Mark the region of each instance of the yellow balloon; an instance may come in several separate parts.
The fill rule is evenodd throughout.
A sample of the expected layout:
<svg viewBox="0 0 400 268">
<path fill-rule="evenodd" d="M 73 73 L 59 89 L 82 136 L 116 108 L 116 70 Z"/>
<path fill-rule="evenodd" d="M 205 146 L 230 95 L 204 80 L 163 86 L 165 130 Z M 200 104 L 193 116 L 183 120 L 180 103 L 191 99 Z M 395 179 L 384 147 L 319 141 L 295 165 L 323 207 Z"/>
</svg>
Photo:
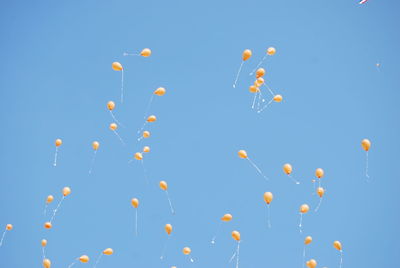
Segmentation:
<svg viewBox="0 0 400 268">
<path fill-rule="evenodd" d="M 276 53 L 276 49 L 273 47 L 269 47 L 267 50 L 267 54 L 271 56 L 275 54 Z"/>
<path fill-rule="evenodd" d="M 111 123 L 109 127 L 111 130 L 115 131 L 117 128 L 118 127 L 116 123 Z"/>
<path fill-rule="evenodd" d="M 274 101 L 279 103 L 280 102 L 282 101 L 283 97 L 280 95 L 275 95 L 273 98 Z"/>
<path fill-rule="evenodd" d="M 266 73 L 264 68 L 259 68 L 258 70 L 257 68 L 256 74 L 256 78 L 259 78 L 264 76 L 265 74 Z"/>
<path fill-rule="evenodd" d="M 47 240 L 46 239 L 42 239 L 41 242 L 42 247 L 45 247 L 47 244 Z"/>
<path fill-rule="evenodd" d="M 48 259 L 44 259 L 43 262 L 43 266 L 46 268 L 51 268 L 51 261 Z"/>
<path fill-rule="evenodd" d="M 311 243 L 312 241 L 312 237 L 311 236 L 307 236 L 304 241 L 304 244 L 307 245 Z"/>
<path fill-rule="evenodd" d="M 6 226 L 6 230 L 10 231 L 11 230 L 13 229 L 13 225 L 11 224 L 7 224 Z"/>
<path fill-rule="evenodd" d="M 342 250 L 342 246 L 340 242 L 338 241 L 334 241 L 333 245 L 335 249 L 339 250 L 340 252 Z"/>
<path fill-rule="evenodd" d="M 151 54 L 152 53 L 150 49 L 148 48 L 143 49 L 140 54 L 140 55 L 144 57 L 149 57 Z"/>
<path fill-rule="evenodd" d="M 144 131 L 142 135 L 144 138 L 149 138 L 150 136 L 150 132 L 148 131 Z"/>
<path fill-rule="evenodd" d="M 168 185 L 166 181 L 160 181 L 159 185 L 162 190 L 167 190 L 168 189 Z"/>
<path fill-rule="evenodd" d="M 230 214 L 226 214 L 220 219 L 223 221 L 228 222 L 232 220 L 232 215 Z"/>
<path fill-rule="evenodd" d="M 258 87 L 255 85 L 253 85 L 249 87 L 249 91 L 252 93 L 255 93 L 260 91 Z"/>
<path fill-rule="evenodd" d="M 112 69 L 116 71 L 122 71 L 123 69 L 122 65 L 118 62 L 113 62 L 112 65 Z"/>
<path fill-rule="evenodd" d="M 369 151 L 371 144 L 371 142 L 367 139 L 363 139 L 361 143 L 362 147 L 365 151 Z"/>
<path fill-rule="evenodd" d="M 105 255 L 112 255 L 113 253 L 113 249 L 112 248 L 108 248 L 104 250 L 103 253 Z"/>
<path fill-rule="evenodd" d="M 138 160 L 142 160 L 143 158 L 143 157 L 142 153 L 138 152 L 136 152 L 134 156 L 135 159 Z"/>
<path fill-rule="evenodd" d="M 188 255 L 191 253 L 191 249 L 188 247 L 184 247 L 183 250 L 183 254 Z"/>
<path fill-rule="evenodd" d="M 309 206 L 306 204 L 304 204 L 300 206 L 300 212 L 303 213 L 303 214 L 308 212 L 309 210 Z"/>
<path fill-rule="evenodd" d="M 306 262 L 307 267 L 312 268 L 313 268 L 317 267 L 317 263 L 314 259 L 310 259 L 310 260 Z"/>
<path fill-rule="evenodd" d="M 237 241 L 240 241 L 240 233 L 237 231 L 233 231 L 232 234 L 233 239 Z"/>
<path fill-rule="evenodd" d="M 50 222 L 46 222 L 44 225 L 45 228 L 47 229 L 51 229 L 52 228 L 52 224 Z"/>
<path fill-rule="evenodd" d="M 83 256 L 79 257 L 79 260 L 83 263 L 87 263 L 89 261 L 89 257 L 86 255 L 81 255 Z"/>
<path fill-rule="evenodd" d="M 67 196 L 71 193 L 71 189 L 68 187 L 64 187 L 62 191 L 63 195 L 63 196 Z"/>
<path fill-rule="evenodd" d="M 257 78 L 256 83 L 257 86 L 259 87 L 263 85 L 265 81 L 264 80 L 262 77 L 258 77 L 260 78 Z"/>
<path fill-rule="evenodd" d="M 62 140 L 60 139 L 56 139 L 55 143 L 56 147 L 58 147 L 62 145 Z"/>
<path fill-rule="evenodd" d="M 48 204 L 51 203 L 54 199 L 55 198 L 51 195 L 49 195 L 46 200 L 47 205 Z"/>
<path fill-rule="evenodd" d="M 144 154 L 145 153 L 149 153 L 150 151 L 150 147 L 148 146 L 144 146 L 143 149 Z"/>
<path fill-rule="evenodd" d="M 248 157 L 247 154 L 248 153 L 244 150 L 239 150 L 238 154 L 240 158 L 243 158 L 244 159 Z"/>
<path fill-rule="evenodd" d="M 324 176 L 324 172 L 322 168 L 317 168 L 315 172 L 316 177 L 320 179 L 321 178 Z"/>
<path fill-rule="evenodd" d="M 284 164 L 283 168 L 284 172 L 288 175 L 292 173 L 292 167 L 291 165 L 287 163 L 288 164 Z"/>
<path fill-rule="evenodd" d="M 137 198 L 133 198 L 131 201 L 132 206 L 136 208 L 138 208 L 139 204 L 139 200 Z"/>
<path fill-rule="evenodd" d="M 147 122 L 155 122 L 156 120 L 156 116 L 154 115 L 152 115 L 147 118 Z"/>
<path fill-rule="evenodd" d="M 166 224 L 165 227 L 165 231 L 166 231 L 168 235 L 170 235 L 172 231 L 172 225 L 170 224 Z"/>
<path fill-rule="evenodd" d="M 322 198 L 325 192 L 325 191 L 322 187 L 318 187 L 317 192 L 317 194 L 320 195 L 318 196 Z"/>
<path fill-rule="evenodd" d="M 242 57 L 243 61 L 245 61 L 249 59 L 252 55 L 252 51 L 248 49 L 245 49 L 243 52 Z"/>
<path fill-rule="evenodd" d="M 115 108 L 115 103 L 113 101 L 109 101 L 107 104 L 107 108 L 111 111 Z"/>
<path fill-rule="evenodd" d="M 155 96 L 156 95 L 159 96 L 163 96 L 166 92 L 165 88 L 161 87 L 160 87 L 158 88 L 154 91 Z"/>
<path fill-rule="evenodd" d="M 273 194 L 270 192 L 265 192 L 264 195 L 264 201 L 268 204 L 270 204 L 272 202 L 273 198 Z"/>
<path fill-rule="evenodd" d="M 98 150 L 98 149 L 100 145 L 98 141 L 94 141 L 92 144 L 92 146 L 94 150 Z"/>
</svg>

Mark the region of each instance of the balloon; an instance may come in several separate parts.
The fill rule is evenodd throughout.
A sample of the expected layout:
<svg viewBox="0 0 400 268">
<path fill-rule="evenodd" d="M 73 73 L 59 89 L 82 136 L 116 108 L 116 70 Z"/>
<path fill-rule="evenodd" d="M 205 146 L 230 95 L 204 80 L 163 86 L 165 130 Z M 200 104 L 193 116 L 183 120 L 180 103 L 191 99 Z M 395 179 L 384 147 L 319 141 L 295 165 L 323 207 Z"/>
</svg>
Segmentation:
<svg viewBox="0 0 400 268">
<path fill-rule="evenodd" d="M 168 185 L 167 182 L 163 181 L 160 181 L 159 185 L 162 190 L 166 191 L 168 189 Z"/>
<path fill-rule="evenodd" d="M 340 242 L 338 241 L 334 241 L 333 245 L 335 249 L 339 250 L 340 252 L 342 250 L 342 246 Z"/>
<path fill-rule="evenodd" d="M 46 239 L 42 239 L 41 243 L 42 247 L 45 247 L 47 244 L 47 240 Z"/>
<path fill-rule="evenodd" d="M 62 140 L 60 139 L 56 139 L 55 143 L 56 147 L 58 147 L 62 145 Z"/>
<path fill-rule="evenodd" d="M 243 52 L 242 57 L 243 61 L 245 61 L 249 59 L 252 55 L 252 51 L 249 49 L 245 49 Z"/>
<path fill-rule="evenodd" d="M 166 224 L 165 227 L 165 231 L 166 231 L 168 235 L 170 235 L 172 231 L 172 225 L 170 224 Z"/>
<path fill-rule="evenodd" d="M 118 62 L 113 62 L 112 65 L 112 69 L 116 71 L 122 71 L 123 69 L 122 65 Z"/>
<path fill-rule="evenodd" d="M 248 158 L 247 153 L 245 150 L 239 150 L 238 154 L 240 158 L 244 158 L 242 159 Z"/>
<path fill-rule="evenodd" d="M 112 248 L 108 248 L 104 250 L 103 253 L 105 255 L 112 255 L 113 253 L 113 249 Z"/>
<path fill-rule="evenodd" d="M 284 172 L 288 175 L 291 174 L 292 170 L 292 166 L 291 165 L 287 163 L 288 164 L 284 164 L 283 168 Z"/>
<path fill-rule="evenodd" d="M 256 83 L 257 86 L 259 87 L 263 85 L 265 81 L 264 80 L 261 76 L 260 78 L 257 78 Z"/>
<path fill-rule="evenodd" d="M 281 95 L 275 95 L 273 98 L 274 101 L 279 103 L 280 102 L 281 102 L 283 98 L 282 97 Z"/>
<path fill-rule="evenodd" d="M 240 233 L 237 231 L 233 231 L 232 234 L 233 239 L 237 241 L 240 241 Z"/>
<path fill-rule="evenodd" d="M 148 48 L 143 49 L 140 54 L 140 55 L 144 57 L 149 57 L 151 54 L 152 53 L 150 49 Z"/>
<path fill-rule="evenodd" d="M 150 151 L 150 147 L 148 146 L 144 146 L 143 149 L 144 154 L 145 153 L 149 153 Z"/>
<path fill-rule="evenodd" d="M 257 68 L 256 74 L 256 78 L 259 78 L 264 76 L 265 74 L 266 73 L 264 68 L 259 68 L 258 70 Z"/>
<path fill-rule="evenodd" d="M 232 219 L 232 215 L 230 214 L 225 214 L 221 219 L 222 221 L 227 222 L 231 221 Z"/>
<path fill-rule="evenodd" d="M 317 192 L 317 194 L 320 195 L 318 196 L 322 198 L 324 194 L 325 190 L 321 187 L 318 187 Z"/>
<path fill-rule="evenodd" d="M 188 247 L 184 247 L 183 250 L 183 254 L 188 255 L 191 253 L 191 249 Z"/>
<path fill-rule="evenodd" d="M 44 259 L 43 262 L 43 266 L 46 268 L 51 268 L 51 261 L 48 259 Z"/>
<path fill-rule="evenodd" d="M 62 191 L 63 195 L 63 196 L 67 196 L 71 193 L 71 189 L 68 187 L 64 187 Z"/>
<path fill-rule="evenodd" d="M 307 245 L 311 243 L 312 241 L 312 237 L 311 236 L 307 236 L 304 241 L 304 244 Z"/>
<path fill-rule="evenodd" d="M 46 200 L 47 205 L 48 204 L 51 203 L 54 199 L 55 198 L 51 195 L 49 195 Z"/>
<path fill-rule="evenodd" d="M 306 267 L 313 268 L 317 267 L 317 262 L 313 259 L 309 259 L 311 260 L 307 261 L 306 265 L 308 266 Z"/>
<path fill-rule="evenodd" d="M 150 132 L 148 131 L 144 131 L 142 135 L 144 139 L 145 138 L 149 138 L 150 136 Z"/>
<path fill-rule="evenodd" d="M 6 226 L 6 230 L 10 231 L 11 230 L 13 229 L 13 225 L 11 224 L 7 224 Z"/>
<path fill-rule="evenodd" d="M 367 139 L 363 139 L 361 143 L 362 147 L 365 151 L 369 151 L 371 144 L 371 142 Z"/>
<path fill-rule="evenodd" d="M 270 56 L 274 55 L 276 53 L 276 49 L 273 47 L 269 47 L 267 50 L 267 54 Z"/>
<path fill-rule="evenodd" d="M 98 141 L 94 141 L 92 144 L 92 146 L 94 150 L 98 150 L 98 149 L 100 145 Z"/>
<path fill-rule="evenodd" d="M 118 127 L 116 123 L 111 123 L 109 127 L 111 130 L 115 131 L 117 128 Z"/>
<path fill-rule="evenodd" d="M 147 118 L 147 122 L 155 122 L 156 120 L 156 116 L 152 115 Z"/>
<path fill-rule="evenodd" d="M 87 263 L 89 261 L 89 257 L 86 255 L 81 255 L 83 256 L 79 257 L 79 260 L 83 263 Z"/>
<path fill-rule="evenodd" d="M 136 208 L 138 208 L 139 204 L 139 200 L 137 198 L 133 198 L 131 201 L 132 206 Z"/>
<path fill-rule="evenodd" d="M 46 222 L 44 225 L 45 228 L 47 229 L 51 229 L 52 228 L 52 224 L 50 222 Z"/>
<path fill-rule="evenodd" d="M 160 87 L 158 88 L 154 91 L 155 96 L 156 95 L 159 96 L 163 96 L 166 92 L 165 88 L 161 87 Z"/>
<path fill-rule="evenodd" d="M 107 104 L 107 108 L 111 111 L 115 108 L 115 103 L 113 101 L 109 101 Z"/>
<path fill-rule="evenodd" d="M 134 156 L 136 160 L 142 160 L 143 158 L 143 157 L 142 153 L 138 152 L 136 152 Z"/>
<path fill-rule="evenodd" d="M 317 168 L 315 172 L 316 177 L 320 179 L 321 178 L 324 176 L 324 172 L 322 168 Z"/>
<path fill-rule="evenodd" d="M 272 202 L 273 198 L 273 194 L 270 192 L 265 192 L 264 195 L 264 200 L 268 205 Z"/>
<path fill-rule="evenodd" d="M 307 204 L 302 204 L 304 205 L 301 205 L 300 210 L 301 214 L 302 212 L 303 214 L 308 212 L 309 210 L 309 206 Z"/>
<path fill-rule="evenodd" d="M 253 85 L 249 87 L 249 91 L 252 93 L 255 93 L 260 91 L 260 90 L 257 86 Z"/>
</svg>

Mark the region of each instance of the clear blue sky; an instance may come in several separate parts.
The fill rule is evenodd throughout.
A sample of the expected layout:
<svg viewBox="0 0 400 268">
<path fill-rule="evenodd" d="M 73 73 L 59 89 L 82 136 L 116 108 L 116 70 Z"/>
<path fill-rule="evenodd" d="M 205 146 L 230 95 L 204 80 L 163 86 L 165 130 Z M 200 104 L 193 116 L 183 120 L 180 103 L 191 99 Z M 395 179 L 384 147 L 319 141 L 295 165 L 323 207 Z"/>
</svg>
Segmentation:
<svg viewBox="0 0 400 268">
<path fill-rule="evenodd" d="M 240 267 L 301 267 L 304 235 L 311 235 L 315 239 L 308 249 L 309 258 L 315 258 L 321 267 L 339 267 L 339 254 L 332 246 L 333 240 L 341 240 L 344 250 L 344 267 L 399 267 L 399 204 L 398 200 L 399 118 L 399 2 L 386 0 L 372 0 L 360 7 L 357 0 L 317 1 L 302 0 L 204 1 L 17 1 L 3 1 L 0 5 L 1 34 L 0 77 L 2 118 L 1 149 L 0 225 L 13 224 L 15 229 L 8 233 L 0 250 L 0 267 L 41 267 L 41 238 L 48 239 L 47 254 L 55 267 L 66 267 L 76 257 L 87 253 L 93 260 L 77 267 L 92 267 L 95 258 L 104 248 L 113 247 L 115 254 L 102 259 L 98 267 L 235 267 L 227 263 L 236 246 L 229 233 L 236 228 L 242 235 Z M 247 90 L 253 79 L 248 74 L 271 45 L 277 48 L 277 54 L 265 63 L 267 83 L 285 98 L 259 115 L 250 109 L 252 96 Z M 303 203 L 316 207 L 319 198 L 311 194 L 314 171 L 318 166 L 325 170 L 324 185 L 327 191 L 319 212 L 311 212 L 304 217 L 304 234 L 300 235 L 298 229 L 298 207 Z M 156 98 L 151 110 L 159 119 L 151 126 L 152 138 L 144 142 L 136 143 L 136 130 L 141 125 L 145 108 L 152 91 L 160 85 L 168 89 L 165 96 Z M 73 192 L 64 202 L 49 232 L 42 227 L 47 218 L 42 213 L 46 196 L 52 193 L 58 202 L 63 186 L 70 186 Z M 106 108 L 108 100 L 116 101 L 115 115 L 128 127 L 117 129 L 128 145 L 123 146 L 108 128 L 112 120 Z M 151 145 L 152 152 L 145 157 L 150 183 L 146 184 L 141 165 L 127 163 L 143 145 Z M 246 161 L 237 157 L 238 149 L 246 149 L 249 155 L 272 180 L 265 182 Z M 370 165 L 371 182 L 367 183 L 364 175 L 365 154 L 359 143 L 366 137 L 371 140 Z M 119 104 L 120 74 L 111 69 L 112 61 L 120 61 L 125 69 L 125 103 Z M 253 57 L 245 64 L 236 89 L 231 87 L 245 48 L 253 49 Z M 275 198 L 271 206 L 272 229 L 266 228 L 266 207 L 262 197 L 265 191 L 273 191 Z M 157 187 L 160 179 L 168 181 L 176 215 L 171 216 L 165 194 Z M 213 247 L 209 243 L 218 226 L 220 217 L 227 212 L 233 213 L 233 221 L 224 225 Z M 139 221 L 139 237 L 134 237 L 134 211 L 130 204 L 131 197 L 140 198 Z M 164 228 L 165 223 L 172 223 L 174 230 L 163 262 L 159 258 L 166 236 Z M 302 182 L 298 187 L 283 174 L 282 165 L 288 161 L 294 166 L 293 175 Z M 91 146 L 93 139 L 101 143 L 92 176 L 88 172 L 93 152 Z M 123 52 L 135 52 L 150 47 L 154 54 L 149 58 L 122 56 Z M 55 138 L 62 138 L 57 168 L 52 166 Z M 192 265 L 180 250 L 189 245 L 196 262 Z M 380 62 L 380 72 L 374 65 Z"/>
</svg>

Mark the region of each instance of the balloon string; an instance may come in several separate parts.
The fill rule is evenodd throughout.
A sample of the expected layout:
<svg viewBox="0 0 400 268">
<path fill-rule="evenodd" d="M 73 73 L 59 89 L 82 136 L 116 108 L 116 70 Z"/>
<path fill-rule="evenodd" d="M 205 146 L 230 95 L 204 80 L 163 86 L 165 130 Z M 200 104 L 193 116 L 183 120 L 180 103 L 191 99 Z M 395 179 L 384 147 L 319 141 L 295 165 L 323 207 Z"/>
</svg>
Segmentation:
<svg viewBox="0 0 400 268">
<path fill-rule="evenodd" d="M 194 260 L 191 256 L 192 255 L 189 255 L 190 261 L 191 262 L 192 262 L 193 264 Z"/>
<path fill-rule="evenodd" d="M 136 207 L 135 212 L 135 234 L 137 237 L 138 233 L 138 210 Z"/>
<path fill-rule="evenodd" d="M 93 268 L 97 268 L 96 267 L 100 260 L 103 254 L 104 253 L 100 253 L 100 254 L 96 261 L 94 266 L 93 267 Z"/>
<path fill-rule="evenodd" d="M 76 264 L 76 261 L 75 261 L 69 265 L 68 268 L 70 268 Z"/>
<path fill-rule="evenodd" d="M 266 58 L 267 56 L 267 54 L 265 54 L 261 61 L 260 61 L 251 73 L 249 73 L 250 76 L 254 74 L 258 68 L 263 62 Z"/>
<path fill-rule="evenodd" d="M 121 75 L 121 103 L 123 103 L 124 94 L 123 90 L 124 76 L 124 71 L 122 68 Z"/>
<path fill-rule="evenodd" d="M 318 204 L 315 210 L 316 213 L 319 209 L 321 205 L 323 197 L 320 197 L 319 203 Z"/>
<path fill-rule="evenodd" d="M 211 241 L 211 244 L 215 244 L 215 241 L 218 234 L 221 228 L 222 224 L 222 222 L 220 222 L 217 229 L 216 233 L 213 237 Z"/>
<path fill-rule="evenodd" d="M 172 205 L 171 199 L 170 199 L 168 191 L 166 189 L 165 193 L 166 191 L 166 195 L 169 202 L 170 210 L 171 208 L 171 212 L 174 216 L 175 212 L 175 211 Z"/>
<path fill-rule="evenodd" d="M 288 177 L 292 179 L 292 181 L 296 184 L 300 184 L 300 182 L 293 177 L 289 174 L 288 173 Z"/>
<path fill-rule="evenodd" d="M 236 268 L 240 267 L 239 266 L 239 257 L 240 245 L 240 241 L 238 242 L 237 251 L 237 255 Z"/>
<path fill-rule="evenodd" d="M 343 252 L 344 251 L 340 250 L 340 264 L 339 268 L 343 267 L 342 266 L 343 260 Z"/>
<path fill-rule="evenodd" d="M 92 158 L 91 165 L 89 170 L 89 174 L 93 173 L 92 172 L 92 171 L 94 164 L 97 152 L 97 149 L 96 151 L 95 149 L 94 154 Z"/>
<path fill-rule="evenodd" d="M 265 83 L 262 84 L 268 89 L 268 90 L 273 97 L 275 96 L 275 94 L 269 86 Z"/>
<path fill-rule="evenodd" d="M 260 105 L 261 101 L 262 93 L 260 89 L 258 96 L 257 106 L 257 110 L 261 109 L 260 108 Z M 264 98 L 262 100 L 265 101 Z"/>
<path fill-rule="evenodd" d="M 141 160 L 140 160 L 143 170 L 145 179 L 147 184 L 149 185 L 149 180 L 147 175 L 147 171 L 144 165 L 144 163 L 143 159 Z"/>
<path fill-rule="evenodd" d="M 318 187 L 321 187 L 321 179 L 318 179 Z"/>
<path fill-rule="evenodd" d="M 166 242 L 164 244 L 160 258 L 162 261 L 164 259 L 165 255 L 166 248 L 168 243 L 169 239 L 170 236 L 168 235 Z"/>
<path fill-rule="evenodd" d="M 258 91 L 254 94 L 254 96 L 251 108 L 254 109 L 255 107 L 255 101 L 257 97 Z"/>
<path fill-rule="evenodd" d="M 268 107 L 273 101 L 273 99 L 272 99 L 260 110 L 258 110 L 258 113 L 260 113 Z"/>
<path fill-rule="evenodd" d="M 125 147 L 126 144 L 125 143 L 117 132 L 118 131 L 114 130 L 113 131 L 120 141 Z"/>
<path fill-rule="evenodd" d="M 45 216 L 47 212 L 47 207 L 48 205 L 46 201 L 45 207 L 43 213 Z"/>
<path fill-rule="evenodd" d="M 140 54 L 130 54 L 126 52 L 125 53 L 124 51 L 123 56 L 140 56 Z"/>
<path fill-rule="evenodd" d="M 42 247 L 42 251 L 43 261 L 45 258 L 45 247 Z"/>
<path fill-rule="evenodd" d="M 271 205 L 267 204 L 267 220 L 268 228 L 271 228 L 270 212 L 270 206 Z"/>
<path fill-rule="evenodd" d="M 149 111 L 154 98 L 154 93 L 152 93 L 152 95 L 147 105 L 144 115 L 144 119 L 146 119 L 146 117 Z"/>
<path fill-rule="evenodd" d="M 241 63 L 235 79 L 233 86 L 233 88 L 236 88 L 236 84 L 240 73 L 244 62 L 243 60 Z"/>
<path fill-rule="evenodd" d="M 369 180 L 370 177 L 368 173 L 369 162 L 369 158 L 368 151 L 366 151 L 366 176 Z"/>
<path fill-rule="evenodd" d="M 51 218 L 50 223 L 52 223 L 53 219 L 54 221 L 55 216 L 63 201 L 65 197 L 64 194 L 57 206 L 56 209 L 53 210 L 53 214 Z"/>
<path fill-rule="evenodd" d="M 57 159 L 58 151 L 58 147 L 56 147 L 55 155 L 54 160 L 53 166 L 56 166 L 57 164 Z"/>
<path fill-rule="evenodd" d="M 251 161 L 250 158 L 247 157 L 247 159 L 251 164 L 257 171 L 259 174 L 263 176 L 266 181 L 270 180 L 268 179 L 269 178 L 265 176 L 262 172 L 253 161 L 252 163 L 252 159 Z"/>
<path fill-rule="evenodd" d="M 5 230 L 4 231 L 2 235 L 2 237 L 0 241 L 0 248 L 2 246 L 3 242 L 4 239 L 7 231 L 7 229 Z"/>
<path fill-rule="evenodd" d="M 303 215 L 304 214 L 300 213 L 300 217 L 299 228 L 299 232 L 302 233 L 302 223 Z"/>
<path fill-rule="evenodd" d="M 138 134 L 143 130 L 147 123 L 147 121 L 145 121 L 141 128 L 137 131 L 137 135 Z M 139 140 L 139 139 L 138 138 L 138 140 Z"/>
<path fill-rule="evenodd" d="M 306 247 L 304 244 L 303 251 L 303 256 L 302 267 L 304 268 L 305 264 L 306 249 Z"/>
<path fill-rule="evenodd" d="M 121 127 L 125 127 L 123 124 L 118 121 L 112 111 L 110 109 L 110 113 L 113 119 L 117 124 L 123 126 Z"/>
</svg>

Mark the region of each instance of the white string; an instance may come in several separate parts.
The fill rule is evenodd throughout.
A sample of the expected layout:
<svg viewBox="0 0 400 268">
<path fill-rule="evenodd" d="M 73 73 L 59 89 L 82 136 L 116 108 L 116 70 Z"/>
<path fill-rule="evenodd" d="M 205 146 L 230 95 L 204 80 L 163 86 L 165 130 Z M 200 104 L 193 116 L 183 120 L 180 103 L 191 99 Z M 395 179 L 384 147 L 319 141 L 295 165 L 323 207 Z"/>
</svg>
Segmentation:
<svg viewBox="0 0 400 268">
<path fill-rule="evenodd" d="M 154 98 L 154 95 L 156 94 L 152 93 L 152 95 L 147 105 L 144 115 L 144 118 L 145 120 L 148 113 Z"/>
<path fill-rule="evenodd" d="M 61 199 L 56 208 L 56 209 L 53 210 L 53 214 L 51 218 L 50 222 L 51 224 L 54 219 L 56 214 L 62 203 L 65 198 L 64 194 Z"/>
<path fill-rule="evenodd" d="M 273 97 L 275 96 L 275 94 L 269 86 L 265 83 L 262 84 L 268 89 L 268 90 Z"/>
<path fill-rule="evenodd" d="M 70 268 L 76 264 L 76 261 L 75 261 L 69 265 L 68 268 Z"/>
<path fill-rule="evenodd" d="M 247 159 L 251 164 L 257 171 L 259 174 L 263 176 L 266 181 L 270 180 L 268 178 L 268 177 L 265 176 L 262 172 L 255 164 L 255 163 L 250 160 L 251 159 L 247 157 Z"/>
<path fill-rule="evenodd" d="M 306 249 L 306 245 L 304 245 L 303 250 L 303 256 L 302 267 L 304 268 L 305 264 Z"/>
<path fill-rule="evenodd" d="M 56 147 L 55 155 L 54 160 L 53 166 L 56 166 L 57 164 L 57 159 L 58 151 L 58 147 Z"/>
<path fill-rule="evenodd" d="M 165 190 L 167 198 L 169 202 L 170 210 L 171 208 L 171 212 L 174 216 L 175 212 L 175 211 L 172 205 L 172 203 L 170 199 L 169 194 L 167 190 Z"/>
<path fill-rule="evenodd" d="M 42 251 L 43 261 L 45 258 L 45 247 L 42 247 Z"/>
<path fill-rule="evenodd" d="M 125 53 L 124 51 L 123 56 L 140 56 L 140 54 L 130 54 L 126 52 Z"/>
<path fill-rule="evenodd" d="M 319 203 L 318 204 L 315 210 L 316 213 L 319 209 L 322 202 L 323 197 L 320 197 Z"/>
<path fill-rule="evenodd" d="M 222 226 L 222 222 L 220 222 L 217 229 L 216 233 L 213 237 L 211 241 L 211 244 L 215 244 L 215 242 L 217 235 L 219 232 Z"/>
<path fill-rule="evenodd" d="M 94 165 L 95 160 L 97 152 L 97 150 L 94 150 L 94 154 L 92 159 L 91 164 L 89 171 L 89 175 L 90 174 L 92 173 L 92 169 Z"/>
<path fill-rule="evenodd" d="M 142 130 L 143 130 L 147 123 L 147 120 L 145 119 L 146 120 L 142 126 L 137 132 L 138 135 Z"/>
<path fill-rule="evenodd" d="M 260 113 L 270 105 L 273 101 L 273 99 L 271 99 L 262 109 L 257 111 L 259 113 Z"/>
<path fill-rule="evenodd" d="M 121 143 L 125 146 L 125 143 L 117 132 L 118 131 L 114 130 L 113 131 L 115 134 L 119 139 Z"/>
<path fill-rule="evenodd" d="M 5 229 L 2 235 L 2 237 L 0 241 L 0 247 L 1 247 L 7 231 L 7 229 Z"/>
<path fill-rule="evenodd" d="M 237 252 L 237 257 L 236 268 L 240 267 L 239 266 L 239 257 L 240 245 L 240 241 L 238 241 Z"/>
<path fill-rule="evenodd" d="M 168 235 L 167 238 L 166 243 L 165 241 L 162 251 L 162 255 L 161 253 L 160 259 L 163 260 L 165 256 L 165 252 L 169 239 L 170 235 Z"/>
<path fill-rule="evenodd" d="M 265 54 L 261 61 L 258 63 L 254 70 L 250 73 L 249 74 L 250 76 L 254 74 L 258 68 L 263 62 L 266 58 L 267 56 L 267 54 Z"/>
<path fill-rule="evenodd" d="M 102 252 L 101 252 L 95 263 L 96 264 L 92 267 L 95 268 L 96 268 L 96 267 L 100 260 L 103 254 Z"/>
<path fill-rule="evenodd" d="M 190 260 L 193 264 L 194 260 L 191 256 L 190 253 L 189 256 Z"/>
<path fill-rule="evenodd" d="M 46 201 L 45 207 L 43 213 L 45 216 L 47 212 L 47 210 L 48 204 Z"/>
<path fill-rule="evenodd" d="M 261 90 L 260 89 L 258 96 L 257 106 L 257 110 L 261 109 L 260 108 L 260 106 L 262 94 Z M 263 100 L 264 102 L 264 99 Z"/>
<path fill-rule="evenodd" d="M 292 179 L 292 181 L 296 184 L 300 184 L 300 182 L 293 177 L 289 174 L 288 173 L 288 177 Z"/>
<path fill-rule="evenodd" d="M 254 92 L 254 96 L 251 108 L 254 109 L 255 107 L 255 101 L 257 97 L 258 92 L 257 90 L 255 94 Z"/>
<path fill-rule="evenodd" d="M 343 260 L 343 252 L 344 251 L 340 250 L 340 264 L 339 268 L 343 267 L 342 266 Z"/>
<path fill-rule="evenodd" d="M 113 119 L 117 124 L 123 126 L 121 127 L 126 127 L 124 125 L 117 120 L 112 111 L 113 110 L 109 110 L 110 113 Z"/>
<path fill-rule="evenodd" d="M 135 208 L 135 234 L 137 237 L 138 233 L 138 210 L 139 209 Z"/>
<path fill-rule="evenodd" d="M 233 88 L 236 88 L 236 84 L 240 73 L 243 65 L 244 61 L 242 61 L 236 76 L 236 78 L 233 85 Z"/>
<path fill-rule="evenodd" d="M 368 173 L 369 161 L 368 151 L 366 151 L 366 176 L 369 180 L 370 177 Z"/>
<path fill-rule="evenodd" d="M 123 103 L 124 94 L 123 91 L 124 74 L 124 70 L 122 68 L 121 73 L 121 103 Z"/>
<path fill-rule="evenodd" d="M 299 228 L 299 232 L 302 233 L 302 223 L 303 215 L 304 214 L 300 213 L 300 217 Z"/>
</svg>

